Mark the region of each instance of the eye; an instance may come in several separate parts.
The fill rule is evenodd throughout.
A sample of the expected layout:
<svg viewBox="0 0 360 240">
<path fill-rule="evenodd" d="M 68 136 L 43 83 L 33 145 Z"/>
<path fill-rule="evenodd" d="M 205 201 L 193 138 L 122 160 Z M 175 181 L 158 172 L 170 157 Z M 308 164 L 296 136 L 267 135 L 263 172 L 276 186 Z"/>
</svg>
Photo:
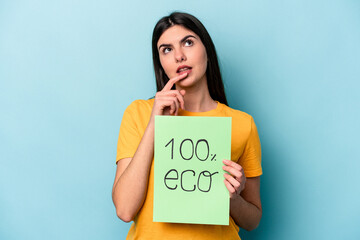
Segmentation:
<svg viewBox="0 0 360 240">
<path fill-rule="evenodd" d="M 192 46 L 193 45 L 193 41 L 189 39 L 188 38 L 185 42 L 185 46 Z"/>
<path fill-rule="evenodd" d="M 171 51 L 171 48 L 167 47 L 166 47 L 164 48 L 163 48 L 162 52 L 165 54 Z"/>
</svg>

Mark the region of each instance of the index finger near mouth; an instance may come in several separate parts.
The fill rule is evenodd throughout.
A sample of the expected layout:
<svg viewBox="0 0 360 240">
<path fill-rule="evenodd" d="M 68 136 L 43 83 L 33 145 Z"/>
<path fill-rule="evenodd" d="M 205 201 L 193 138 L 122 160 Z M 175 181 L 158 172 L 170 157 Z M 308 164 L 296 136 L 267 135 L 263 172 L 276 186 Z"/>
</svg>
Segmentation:
<svg viewBox="0 0 360 240">
<path fill-rule="evenodd" d="M 182 74 L 169 80 L 166 84 L 162 90 L 163 91 L 167 91 L 171 90 L 171 89 L 176 82 L 186 77 L 187 75 L 187 73 L 183 73 L 185 74 Z"/>
</svg>

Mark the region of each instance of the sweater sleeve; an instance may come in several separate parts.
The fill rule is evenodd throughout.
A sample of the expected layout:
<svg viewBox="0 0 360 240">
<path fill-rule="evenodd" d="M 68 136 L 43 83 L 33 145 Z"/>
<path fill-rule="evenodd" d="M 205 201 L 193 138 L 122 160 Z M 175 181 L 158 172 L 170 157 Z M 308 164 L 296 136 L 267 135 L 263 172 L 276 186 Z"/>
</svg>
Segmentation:
<svg viewBox="0 0 360 240">
<path fill-rule="evenodd" d="M 261 147 L 260 140 L 258 134 L 257 128 L 255 124 L 254 120 L 251 116 L 251 127 L 247 142 L 246 143 L 244 151 L 242 155 L 239 159 L 238 163 L 243 167 L 244 171 L 246 177 L 256 177 L 262 175 L 261 158 Z"/>
<path fill-rule="evenodd" d="M 138 128 L 138 124 L 135 119 L 138 119 L 138 104 L 136 100 L 128 106 L 124 112 L 120 128 L 117 147 L 116 163 L 121 159 L 126 158 L 133 157 L 141 140 L 141 135 Z"/>
</svg>

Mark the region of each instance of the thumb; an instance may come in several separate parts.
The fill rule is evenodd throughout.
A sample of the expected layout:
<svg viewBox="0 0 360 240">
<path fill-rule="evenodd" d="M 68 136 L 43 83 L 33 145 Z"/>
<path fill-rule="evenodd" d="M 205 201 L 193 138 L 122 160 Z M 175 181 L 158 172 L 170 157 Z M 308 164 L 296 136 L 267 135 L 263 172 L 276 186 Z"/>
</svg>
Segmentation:
<svg viewBox="0 0 360 240">
<path fill-rule="evenodd" d="M 184 96 L 186 92 L 185 90 L 180 90 L 180 94 Z"/>
</svg>

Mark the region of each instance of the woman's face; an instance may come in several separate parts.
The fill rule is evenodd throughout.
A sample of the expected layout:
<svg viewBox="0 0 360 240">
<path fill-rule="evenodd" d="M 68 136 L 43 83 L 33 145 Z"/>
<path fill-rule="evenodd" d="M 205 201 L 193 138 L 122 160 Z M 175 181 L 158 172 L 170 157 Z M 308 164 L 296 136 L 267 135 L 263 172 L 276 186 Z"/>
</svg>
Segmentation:
<svg viewBox="0 0 360 240">
<path fill-rule="evenodd" d="M 187 72 L 188 76 L 176 84 L 182 88 L 190 87 L 200 82 L 206 81 L 207 56 L 205 47 L 204 46 L 198 35 L 182 26 L 178 25 L 174 25 L 164 32 L 159 39 L 157 45 L 159 53 L 160 62 L 166 74 L 170 79 L 179 75 L 182 73 Z"/>
</svg>

